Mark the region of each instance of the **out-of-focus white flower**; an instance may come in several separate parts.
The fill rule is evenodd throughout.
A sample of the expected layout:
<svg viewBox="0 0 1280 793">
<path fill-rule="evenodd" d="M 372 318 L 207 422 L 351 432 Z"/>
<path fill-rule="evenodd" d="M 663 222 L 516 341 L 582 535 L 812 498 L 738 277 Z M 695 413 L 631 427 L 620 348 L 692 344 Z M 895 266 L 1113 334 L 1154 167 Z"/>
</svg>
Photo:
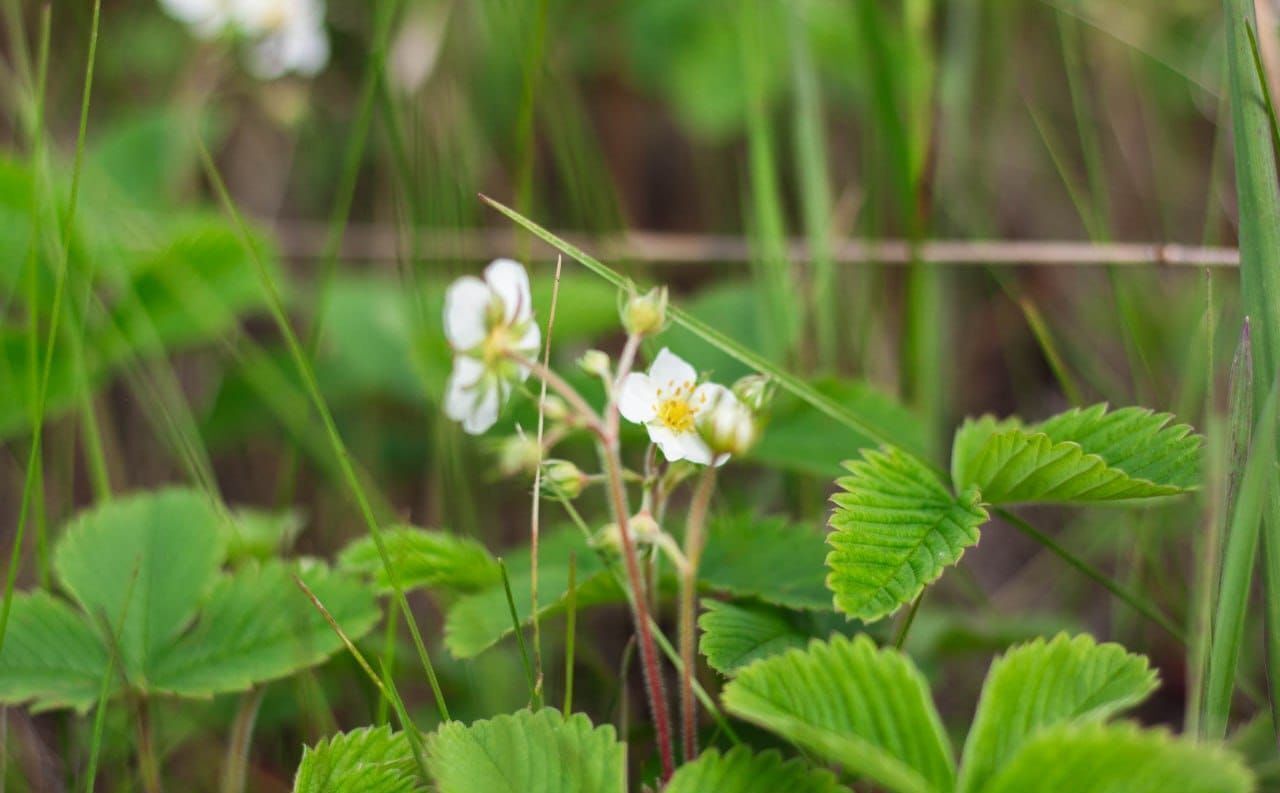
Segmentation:
<svg viewBox="0 0 1280 793">
<path fill-rule="evenodd" d="M 160 0 L 160 5 L 172 17 L 189 26 L 199 38 L 212 38 L 223 32 L 230 20 L 229 0 Z"/>
<path fill-rule="evenodd" d="M 229 0 L 232 4 L 232 21 L 241 33 L 253 40 L 249 50 L 248 67 L 255 76 L 264 79 L 274 79 L 291 72 L 306 76 L 317 74 L 327 63 L 329 56 L 329 43 L 324 24 L 325 9 L 323 0 Z"/>
<path fill-rule="evenodd" d="M 389 71 L 394 85 L 406 94 L 410 95 L 416 92 L 433 72 L 442 50 L 452 2 L 438 2 L 426 4 L 419 4 L 406 15 L 389 53 Z"/>
<path fill-rule="evenodd" d="M 712 453 L 717 465 L 723 464 L 730 456 L 746 454 L 758 439 L 758 425 L 755 413 L 730 390 L 722 389 L 712 403 L 699 414 L 698 431 Z"/>
<path fill-rule="evenodd" d="M 446 292 L 444 311 L 445 335 L 456 353 L 453 369 L 446 387 L 444 410 L 451 419 L 461 422 L 465 431 L 471 434 L 481 434 L 493 425 L 514 384 L 527 379 L 530 370 L 510 359 L 512 354 L 531 359 L 537 355 L 541 331 L 534 320 L 527 273 L 518 262 L 499 258 L 486 267 L 483 280 L 468 275 L 455 281 Z"/>
<path fill-rule="evenodd" d="M 723 394 L 729 393 L 724 387 L 713 383 L 696 384 L 696 372 L 692 366 L 664 347 L 654 360 L 647 374 L 634 372 L 627 375 L 621 386 L 618 405 L 620 413 L 629 421 L 645 425 L 651 441 L 657 445 L 669 461 L 685 460 L 704 465 L 713 464 L 713 453 L 697 431 L 700 415 Z M 718 466 L 724 460 L 714 460 Z"/>
</svg>

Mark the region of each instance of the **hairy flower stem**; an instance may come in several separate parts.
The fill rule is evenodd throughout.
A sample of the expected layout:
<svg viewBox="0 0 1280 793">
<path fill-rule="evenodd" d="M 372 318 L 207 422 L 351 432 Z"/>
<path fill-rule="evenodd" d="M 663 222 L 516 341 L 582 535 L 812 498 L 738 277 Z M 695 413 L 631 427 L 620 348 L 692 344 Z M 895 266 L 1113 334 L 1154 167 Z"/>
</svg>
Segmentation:
<svg viewBox="0 0 1280 793">
<path fill-rule="evenodd" d="M 661 676 L 657 652 L 650 625 L 646 587 L 629 527 L 630 511 L 627 503 L 617 431 L 610 432 L 608 426 L 617 427 L 617 407 L 615 399 L 610 401 L 608 424 L 598 416 L 575 389 L 547 366 L 513 353 L 507 353 L 511 359 L 526 367 L 560 395 L 598 437 L 602 464 L 605 469 L 611 507 L 619 530 L 628 582 L 633 594 L 631 604 L 641 658 L 642 675 L 653 719 L 664 784 L 674 773 L 670 719 Z M 620 365 L 617 378 L 620 383 L 626 372 Z M 627 346 L 632 347 L 639 343 L 629 338 Z"/>
<path fill-rule="evenodd" d="M 716 467 L 707 466 L 698 480 L 690 506 L 684 541 L 684 555 L 686 563 L 683 568 L 681 577 L 679 623 L 679 646 L 682 668 L 680 698 L 684 760 L 691 761 L 698 755 L 697 729 L 697 706 L 693 690 L 693 682 L 696 659 L 696 602 L 698 571 L 705 540 L 705 525 L 716 477 Z"/>
</svg>

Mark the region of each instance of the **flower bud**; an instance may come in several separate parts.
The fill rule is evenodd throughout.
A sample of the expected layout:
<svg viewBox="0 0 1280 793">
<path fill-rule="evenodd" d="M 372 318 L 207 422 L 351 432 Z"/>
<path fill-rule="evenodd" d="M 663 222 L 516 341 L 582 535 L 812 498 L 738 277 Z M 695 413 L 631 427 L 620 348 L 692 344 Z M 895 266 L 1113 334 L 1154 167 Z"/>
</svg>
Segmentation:
<svg viewBox="0 0 1280 793">
<path fill-rule="evenodd" d="M 542 401 L 544 417 L 549 420 L 555 422 L 565 422 L 569 417 L 569 410 L 564 400 L 554 394 L 546 394 Z"/>
<path fill-rule="evenodd" d="M 607 380 L 611 378 L 611 360 L 607 353 L 597 349 L 591 349 L 584 353 L 578 360 L 578 366 L 587 374 Z"/>
<path fill-rule="evenodd" d="M 499 440 L 496 444 L 497 465 L 498 471 L 502 476 L 508 477 L 523 473 L 533 473 L 541 460 L 541 451 L 536 439 L 523 434 L 516 434 Z"/>
<path fill-rule="evenodd" d="M 633 515 L 629 522 L 629 529 L 635 542 L 643 544 L 650 544 L 657 540 L 662 531 L 659 525 L 650 513 L 646 510 Z"/>
<path fill-rule="evenodd" d="M 735 396 L 752 411 L 757 414 L 764 413 L 773 399 L 775 388 L 773 380 L 765 375 L 750 375 L 740 379 L 733 385 L 732 390 Z"/>
<path fill-rule="evenodd" d="M 560 459 L 553 459 L 545 462 L 543 466 L 541 483 L 544 493 L 552 497 L 570 499 L 575 499 L 581 494 L 587 483 L 587 477 L 575 464 L 569 461 Z"/>
<path fill-rule="evenodd" d="M 716 458 L 745 454 L 755 443 L 758 437 L 758 428 L 755 415 L 752 410 L 729 391 L 723 391 L 714 403 L 702 412 L 698 424 L 699 433 Z"/>
<path fill-rule="evenodd" d="M 622 324 L 629 334 L 642 336 L 657 334 L 665 328 L 668 299 L 667 287 L 657 287 L 642 295 L 632 293 L 622 310 Z"/>
</svg>

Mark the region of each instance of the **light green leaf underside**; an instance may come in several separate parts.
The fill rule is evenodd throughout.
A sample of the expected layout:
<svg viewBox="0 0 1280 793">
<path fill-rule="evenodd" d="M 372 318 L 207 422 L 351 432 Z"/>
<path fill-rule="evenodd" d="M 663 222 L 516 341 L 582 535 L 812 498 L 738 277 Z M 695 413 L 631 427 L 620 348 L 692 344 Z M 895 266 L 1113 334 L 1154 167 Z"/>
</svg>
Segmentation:
<svg viewBox="0 0 1280 793">
<path fill-rule="evenodd" d="M 500 584 L 500 572 L 496 561 L 483 546 L 474 540 L 443 532 L 404 526 L 382 532 L 384 544 L 400 585 L 407 591 L 422 587 L 437 587 L 456 592 L 469 592 Z M 382 560 L 371 537 L 363 537 L 347 546 L 339 556 L 338 564 L 343 569 L 371 576 L 382 591 L 389 591 L 391 587 Z"/>
<path fill-rule="evenodd" d="M 813 641 L 806 650 L 793 650 L 756 662 L 742 669 L 724 690 L 723 700 L 729 712 L 772 731 L 897 793 L 944 793 L 952 789 L 954 774 L 953 753 L 923 677 L 906 656 L 891 650 L 880 651 L 868 637 L 836 637 L 827 642 Z"/>
<path fill-rule="evenodd" d="M 293 793 L 417 793 L 426 789 L 417 778 L 417 770 L 410 744 L 405 735 L 384 726 L 376 728 L 363 728 L 333 736 L 305 749 L 294 779 Z"/>
<path fill-rule="evenodd" d="M 784 519 L 743 514 L 713 521 L 708 532 L 708 541 L 701 565 L 700 580 L 705 587 L 739 596 L 749 596 L 770 603 L 796 609 L 831 610 L 831 596 L 824 584 L 822 570 L 825 547 L 822 534 L 813 526 L 790 523 Z"/>
<path fill-rule="evenodd" d="M 7 704 L 31 703 L 33 711 L 68 707 L 86 711 L 96 700 L 106 669 L 107 652 L 97 631 L 93 630 L 82 617 L 63 601 L 41 591 L 15 594 L 3 648 L 0 652 L 0 702 Z"/>
<path fill-rule="evenodd" d="M 955 497 L 922 461 L 894 447 L 864 451 L 861 460 L 846 464 L 851 474 L 836 483 L 845 491 L 832 497 L 836 507 L 830 521 L 827 585 L 833 593 L 836 609 L 865 621 L 881 619 L 917 596 L 927 584 L 937 579 L 945 567 L 957 563 L 965 548 L 978 542 L 979 528 L 989 518 L 972 488 Z"/>
<path fill-rule="evenodd" d="M 217 523 L 222 519 L 208 498 L 193 490 L 170 489 L 121 497 L 75 518 L 58 542 L 53 560 L 59 581 L 97 625 L 123 626 L 117 641 L 128 680 L 143 686 L 151 673 L 147 663 L 182 632 L 192 619 L 200 600 L 214 584 L 225 553 Z"/>
<path fill-rule="evenodd" d="M 622 602 L 623 594 L 603 565 L 596 551 L 590 548 L 577 530 L 564 529 L 544 534 L 540 543 L 539 618 L 545 618 L 562 611 L 568 591 L 569 556 L 575 554 L 577 568 L 577 604 L 579 608 L 605 603 Z M 499 583 L 484 590 L 462 597 L 450 608 L 445 621 L 445 645 L 456 658 L 471 658 L 513 632 L 512 619 L 503 586 Z M 523 624 L 531 619 L 530 554 L 525 547 L 509 555 L 505 560 L 517 612 Z"/>
<path fill-rule="evenodd" d="M 586 716 L 578 713 L 566 719 L 555 709 L 544 709 L 535 713 L 527 710 L 465 725 L 457 722 L 445 723 L 427 739 L 427 763 L 438 793 L 623 793 L 626 785 L 626 747 L 617 740 L 612 726 L 594 727 Z"/>
<path fill-rule="evenodd" d="M 756 660 L 778 654 L 788 649 L 805 647 L 811 638 L 824 638 L 844 626 L 835 624 L 836 619 L 843 623 L 843 618 L 830 613 L 798 612 L 768 604 L 751 602 L 729 603 L 706 599 L 703 603 L 705 610 L 698 621 L 701 634 L 699 648 L 710 666 L 723 674 L 728 675 Z"/>
<path fill-rule="evenodd" d="M 1157 677 L 1143 656 L 1128 653 L 1119 644 L 1098 644 L 1090 635 L 1071 637 L 1064 633 L 1047 642 L 1042 638 L 1015 648 L 994 662 L 988 674 L 964 752 L 958 788 L 961 793 L 976 791 L 1028 740 L 1042 730 L 1068 722 L 1101 721 L 1144 700 L 1157 685 Z"/>
<path fill-rule="evenodd" d="M 681 766 L 664 789 L 665 793 L 846 793 L 847 789 L 840 786 L 832 774 L 824 770 L 810 768 L 797 759 L 785 763 L 777 750 L 754 755 L 746 746 L 739 746 L 722 755 L 714 750 L 706 751 L 694 761 Z"/>
<path fill-rule="evenodd" d="M 1175 495 L 1197 486 L 1200 440 L 1186 425 L 1166 426 L 1172 417 L 1140 408 L 1128 408 L 1107 412 L 1105 404 L 1067 412 L 1036 426 L 1023 427 L 1014 419 L 999 421 L 989 417 L 967 421 L 957 433 L 953 444 L 952 475 L 956 488 L 978 487 L 984 502 L 993 504 L 1027 502 L 1088 503 Z"/>
<path fill-rule="evenodd" d="M 1254 789 L 1252 777 L 1239 758 L 1219 747 L 1176 739 L 1160 730 L 1139 731 L 1135 726 L 1121 724 L 1105 726 L 1095 724 L 1083 726 L 1063 726 L 1044 731 L 1026 743 L 982 791 L 988 793 L 1170 793 L 1248 793 Z"/>
<path fill-rule="evenodd" d="M 255 684 L 276 679 L 321 662 L 344 647 L 340 638 L 293 580 L 290 568 L 275 560 L 262 566 L 250 566 L 222 579 L 209 598 L 194 629 L 157 657 L 152 667 L 151 690 L 196 698 L 244 690 Z M 331 571 L 320 563 L 304 563 L 300 576 L 348 636 L 354 640 L 373 629 L 380 612 L 371 593 L 356 580 Z"/>
</svg>

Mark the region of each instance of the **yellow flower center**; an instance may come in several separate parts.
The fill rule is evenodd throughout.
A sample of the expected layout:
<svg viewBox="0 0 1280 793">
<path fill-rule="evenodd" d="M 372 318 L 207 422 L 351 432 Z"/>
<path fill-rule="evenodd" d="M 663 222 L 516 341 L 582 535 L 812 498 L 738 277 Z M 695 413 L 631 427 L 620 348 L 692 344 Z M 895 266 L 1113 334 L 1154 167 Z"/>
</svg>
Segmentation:
<svg viewBox="0 0 1280 793">
<path fill-rule="evenodd" d="M 678 434 L 694 431 L 696 413 L 705 401 L 705 394 L 696 407 L 691 401 L 694 385 L 691 381 L 678 384 L 670 380 L 666 387 L 657 389 L 658 401 L 655 405 L 655 420 L 661 425 Z"/>
</svg>

